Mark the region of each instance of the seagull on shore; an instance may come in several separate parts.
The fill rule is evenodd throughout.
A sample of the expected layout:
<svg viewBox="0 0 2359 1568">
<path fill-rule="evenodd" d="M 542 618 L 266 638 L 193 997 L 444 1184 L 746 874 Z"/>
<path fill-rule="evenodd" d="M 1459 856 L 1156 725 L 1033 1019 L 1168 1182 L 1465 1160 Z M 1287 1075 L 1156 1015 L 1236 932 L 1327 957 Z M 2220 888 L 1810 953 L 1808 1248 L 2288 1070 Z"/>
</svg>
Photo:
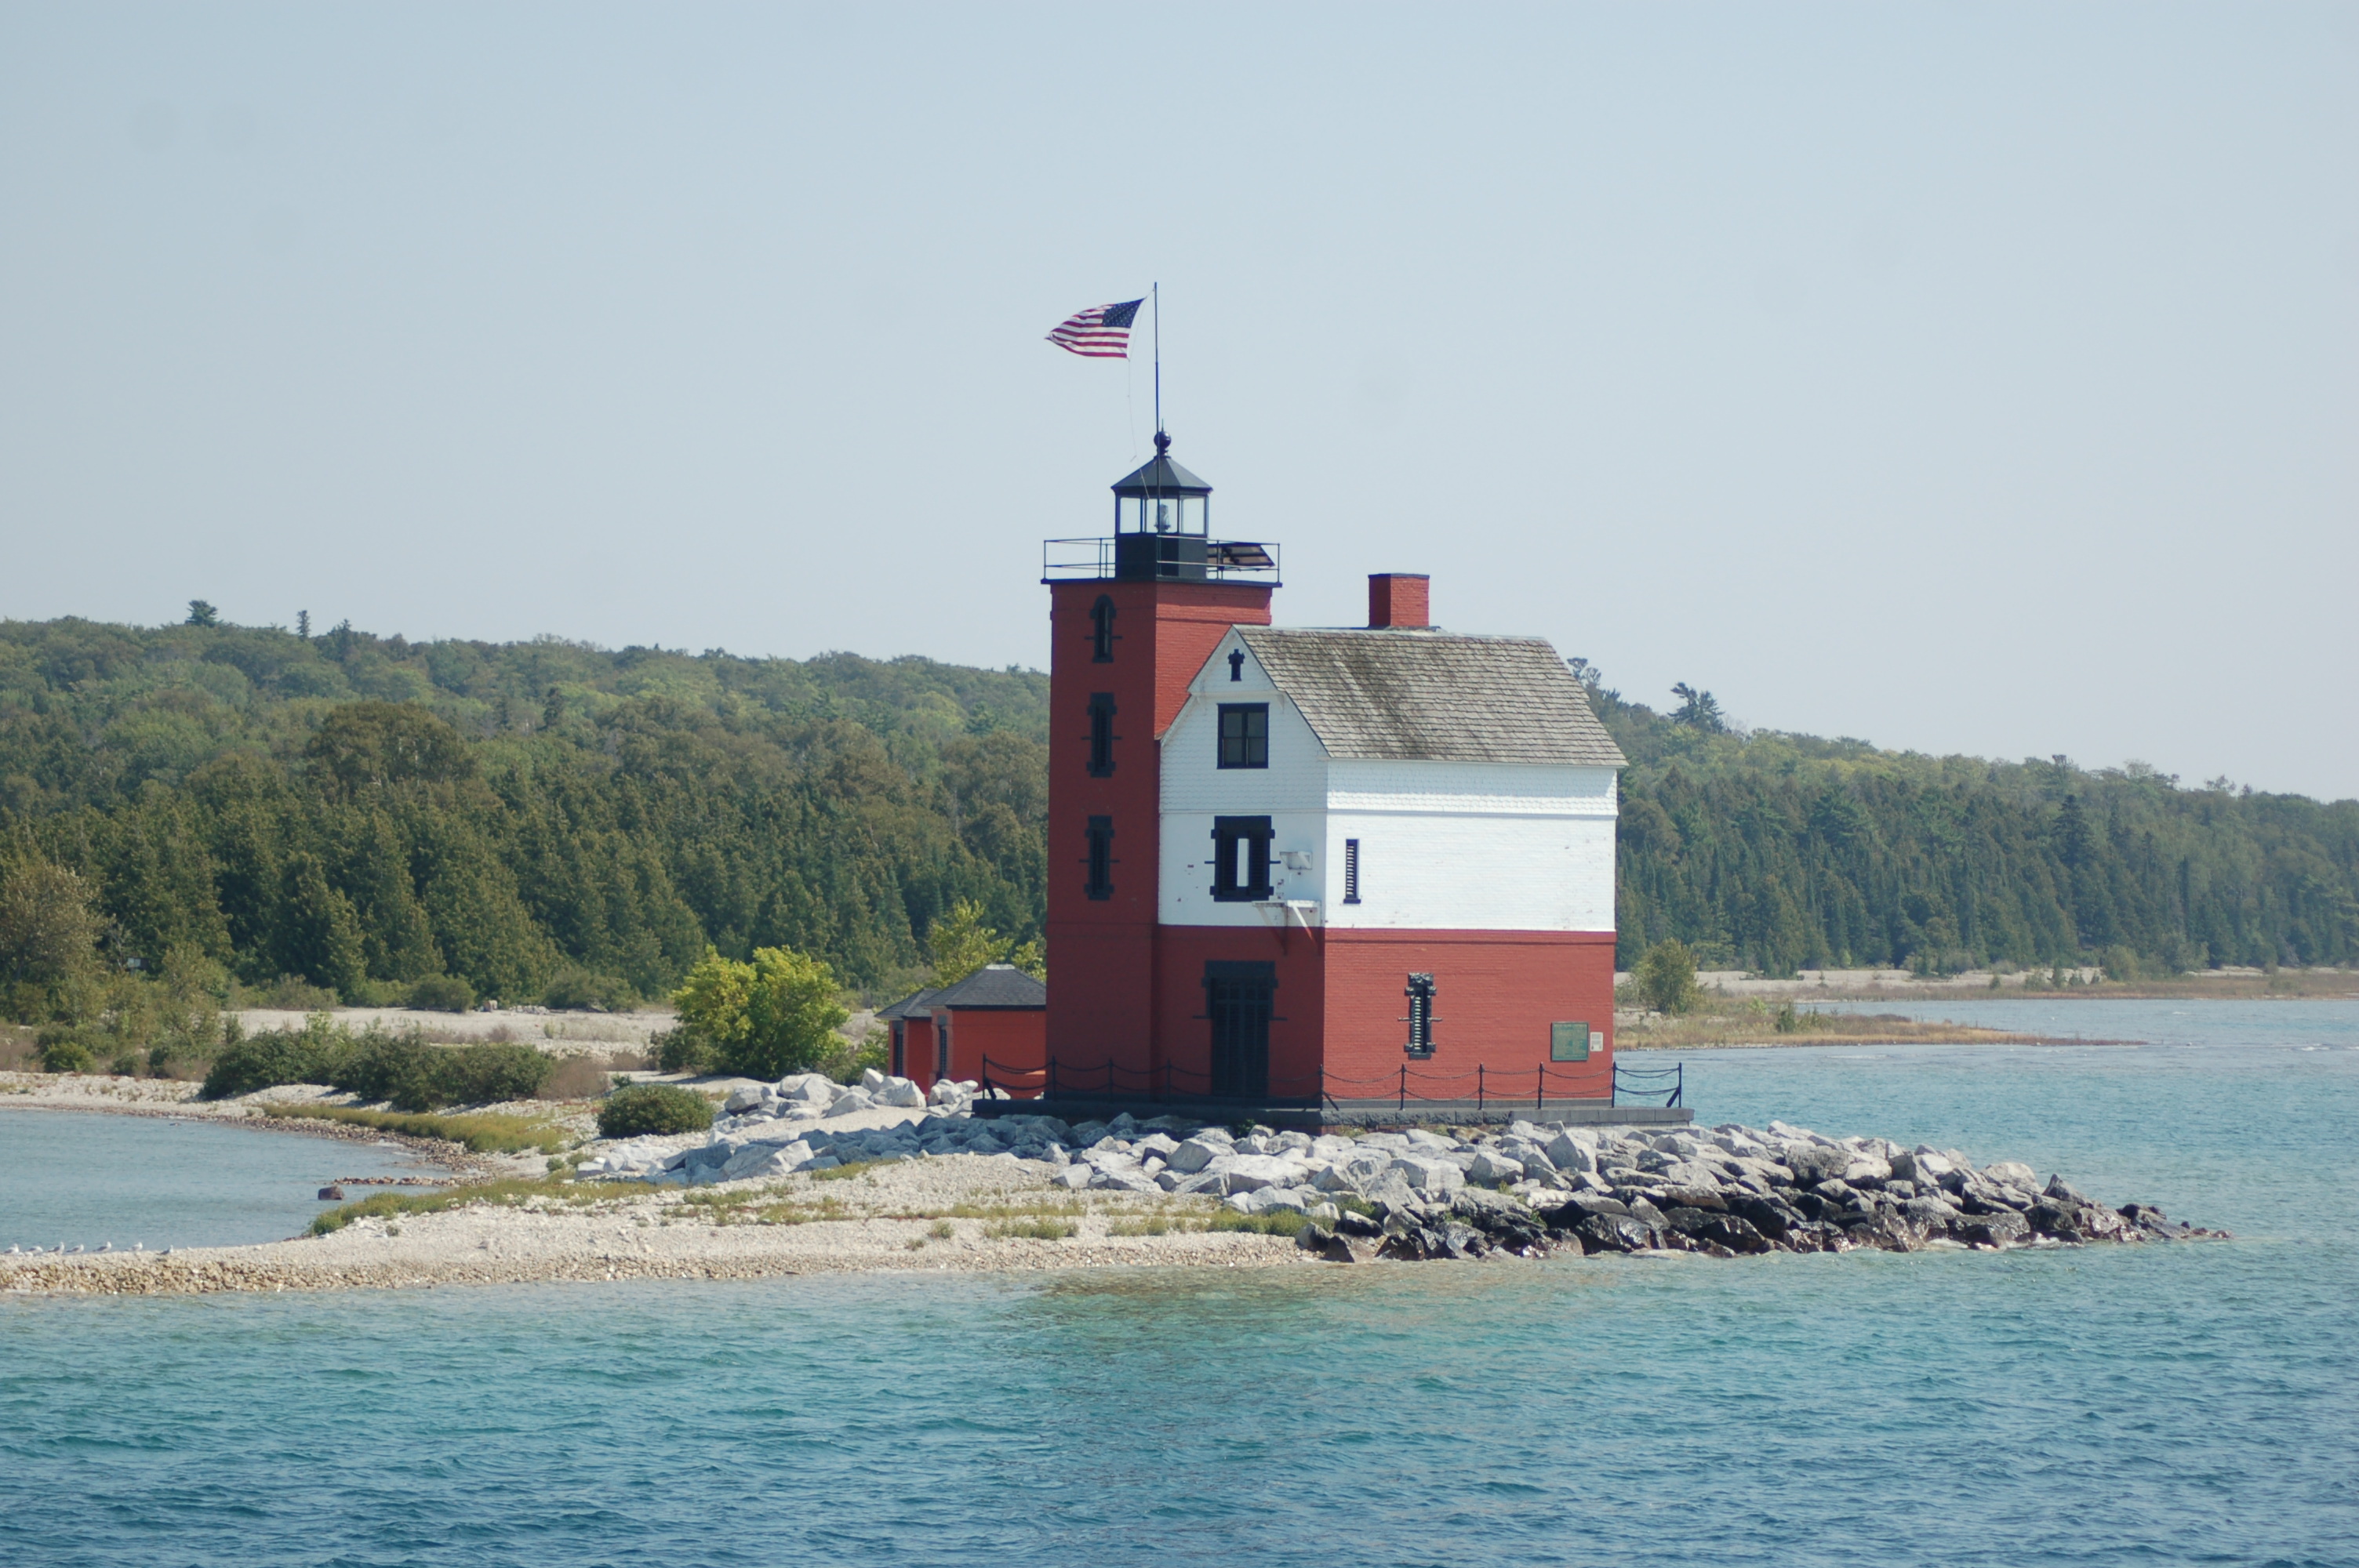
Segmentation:
<svg viewBox="0 0 2359 1568">
<path fill-rule="evenodd" d="M 100 1252 L 106 1252 L 112 1250 L 112 1241 L 103 1244 L 96 1249 Z"/>
<path fill-rule="evenodd" d="M 77 1244 L 70 1249 L 72 1254 L 80 1254 L 84 1250 L 84 1247 L 81 1244 Z M 68 1250 L 61 1247 L 60 1251 Z"/>
</svg>

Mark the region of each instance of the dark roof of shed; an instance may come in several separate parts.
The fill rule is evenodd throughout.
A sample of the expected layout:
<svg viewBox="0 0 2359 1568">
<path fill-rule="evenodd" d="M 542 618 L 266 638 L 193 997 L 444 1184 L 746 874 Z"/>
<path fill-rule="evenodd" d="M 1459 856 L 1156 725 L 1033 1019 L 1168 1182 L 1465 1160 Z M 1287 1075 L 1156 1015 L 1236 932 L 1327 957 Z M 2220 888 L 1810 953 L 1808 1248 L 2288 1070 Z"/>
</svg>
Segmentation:
<svg viewBox="0 0 2359 1568">
<path fill-rule="evenodd" d="M 1626 761 L 1590 707 L 1584 687 L 1545 639 L 1462 635 L 1427 629 L 1293 629 L 1240 626 L 1236 630 L 1274 685 L 1295 704 L 1331 756 L 1341 759 L 1437 761 L 1623 767 Z"/>
<path fill-rule="evenodd" d="M 1016 1009 L 1046 1008 L 1046 984 L 1012 966 L 992 965 L 930 994 L 926 1004 L 930 1011 L 945 1008 L 985 1008 Z"/>
<path fill-rule="evenodd" d="M 930 1016 L 926 1004 L 940 992 L 937 988 L 925 988 L 880 1010 L 875 1016 L 881 1022 L 891 1022 L 914 1017 Z"/>
</svg>

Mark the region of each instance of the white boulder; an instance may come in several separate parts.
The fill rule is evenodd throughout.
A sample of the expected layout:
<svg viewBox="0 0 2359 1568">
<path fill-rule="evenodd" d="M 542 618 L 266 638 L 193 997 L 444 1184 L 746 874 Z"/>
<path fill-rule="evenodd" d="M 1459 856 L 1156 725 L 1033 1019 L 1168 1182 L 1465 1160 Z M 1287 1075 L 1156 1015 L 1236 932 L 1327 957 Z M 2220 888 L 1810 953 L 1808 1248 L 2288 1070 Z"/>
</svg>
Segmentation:
<svg viewBox="0 0 2359 1568">
<path fill-rule="evenodd" d="M 1198 1135 L 1177 1144 L 1166 1156 L 1167 1166 L 1182 1176 L 1201 1173 L 1216 1158 L 1226 1156 L 1234 1157 L 1229 1149 Z"/>
<path fill-rule="evenodd" d="M 1465 1174 L 1470 1180 L 1488 1184 L 1516 1181 L 1523 1176 L 1525 1168 L 1522 1162 L 1501 1152 L 1485 1149 L 1477 1151 L 1465 1169 Z"/>
<path fill-rule="evenodd" d="M 1598 1169 L 1597 1146 L 1593 1137 L 1576 1137 L 1571 1130 L 1560 1131 L 1544 1146 L 1544 1152 L 1557 1170 L 1571 1172 L 1593 1172 Z"/>
<path fill-rule="evenodd" d="M 1222 1193 L 1228 1195 L 1256 1191 L 1266 1187 L 1292 1186 L 1309 1175 L 1304 1166 L 1278 1156 L 1256 1154 L 1231 1154 L 1223 1156 L 1207 1168 L 1206 1173 L 1219 1175 Z"/>
<path fill-rule="evenodd" d="M 1465 1185 L 1465 1173 L 1454 1162 L 1421 1154 L 1405 1154 L 1394 1160 L 1387 1168 L 1387 1174 L 1398 1174 L 1410 1188 L 1431 1196 L 1461 1190 Z"/>
</svg>

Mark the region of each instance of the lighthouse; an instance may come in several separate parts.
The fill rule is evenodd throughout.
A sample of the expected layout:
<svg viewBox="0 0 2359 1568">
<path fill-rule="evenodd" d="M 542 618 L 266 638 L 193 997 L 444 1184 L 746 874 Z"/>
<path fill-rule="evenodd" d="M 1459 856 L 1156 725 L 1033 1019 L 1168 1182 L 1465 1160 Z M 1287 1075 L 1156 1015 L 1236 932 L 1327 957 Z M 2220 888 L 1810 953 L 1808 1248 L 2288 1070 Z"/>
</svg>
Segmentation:
<svg viewBox="0 0 2359 1568">
<path fill-rule="evenodd" d="M 1189 699 L 1190 684 L 1214 648 L 1238 625 L 1266 625 L 1278 577 L 1276 552 L 1260 545 L 1213 541 L 1209 524 L 1212 487 L 1170 457 L 1170 438 L 1158 430 L 1151 460 L 1114 484 L 1114 530 L 1108 537 L 1049 542 L 1044 573 L 1051 600 L 1049 864 L 1046 939 L 1053 982 L 1048 1017 L 1048 1050 L 1061 1064 L 1111 1062 L 1117 1076 L 1142 1087 L 1167 1065 L 1157 1027 L 1160 810 L 1159 741 Z"/>
<path fill-rule="evenodd" d="M 1432 625 L 1430 578 L 1406 572 L 1372 574 L 1365 626 L 1295 629 L 1272 624 L 1278 546 L 1212 536 L 1210 485 L 1171 458 L 1169 436 L 1157 434 L 1155 458 L 1114 484 L 1114 532 L 1097 539 L 1049 541 L 1042 574 L 1051 600 L 1047 1044 L 1055 1092 L 1297 1107 L 1606 1103 L 1611 1098 L 1614 829 L 1622 755 L 1590 708 L 1585 689 L 1545 639 L 1461 633 Z"/>
</svg>

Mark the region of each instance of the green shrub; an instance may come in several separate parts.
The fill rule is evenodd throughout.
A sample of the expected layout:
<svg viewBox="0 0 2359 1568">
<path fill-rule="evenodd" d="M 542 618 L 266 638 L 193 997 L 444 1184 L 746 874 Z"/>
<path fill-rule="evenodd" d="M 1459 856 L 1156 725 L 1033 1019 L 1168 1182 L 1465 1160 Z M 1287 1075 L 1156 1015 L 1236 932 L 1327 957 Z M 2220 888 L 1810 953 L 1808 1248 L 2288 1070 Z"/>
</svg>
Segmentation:
<svg viewBox="0 0 2359 1568">
<path fill-rule="evenodd" d="M 476 999 L 473 987 L 462 978 L 437 974 L 419 979 L 409 989 L 407 1005 L 414 1010 L 464 1012 L 473 1009 Z"/>
<path fill-rule="evenodd" d="M 628 982 L 574 966 L 560 969 L 544 989 L 542 1003 L 552 1009 L 612 1012 L 629 1011 L 636 1002 L 636 995 Z"/>
<path fill-rule="evenodd" d="M 249 1006 L 276 1011 L 295 1011 L 309 1013 L 323 1011 L 336 1007 L 340 1000 L 337 992 L 329 988 L 312 985 L 302 976 L 283 974 L 272 985 L 257 993 L 250 994 L 244 999 Z"/>
<path fill-rule="evenodd" d="M 68 1026 L 41 1030 L 36 1037 L 36 1047 L 44 1071 L 50 1073 L 88 1073 L 95 1070 L 96 1059 L 90 1043 L 82 1031 Z"/>
<path fill-rule="evenodd" d="M 842 1042 L 833 1033 L 850 1015 L 838 1000 L 832 969 L 821 960 L 788 948 L 756 948 L 750 964 L 726 959 L 709 946 L 703 958 L 690 969 L 673 997 L 684 1033 L 709 1044 L 720 1066 L 732 1073 L 766 1079 L 817 1068 Z"/>
<path fill-rule="evenodd" d="M 1684 1013 L 1700 1004 L 1702 996 L 1696 981 L 1697 965 L 1694 954 L 1680 941 L 1670 939 L 1652 945 L 1641 958 L 1633 977 L 1634 989 L 1646 1006 L 1666 1014 Z"/>
<path fill-rule="evenodd" d="M 434 1045 L 413 1034 L 395 1037 L 371 1030 L 354 1041 L 328 1081 L 367 1100 L 390 1102 L 397 1109 L 419 1113 L 452 1104 L 472 1105 L 532 1098 L 547 1081 L 556 1063 L 535 1047 L 521 1044 L 486 1043 L 451 1047 Z"/>
<path fill-rule="evenodd" d="M 332 1084 L 354 1046 L 349 1033 L 336 1026 L 326 1012 L 313 1012 L 299 1030 L 274 1030 L 226 1043 L 215 1057 L 199 1093 L 203 1099 L 221 1099 L 285 1084 Z"/>
<path fill-rule="evenodd" d="M 356 1035 L 336 1025 L 325 1013 L 314 1013 L 299 1031 L 273 1031 L 223 1044 L 206 1077 L 201 1097 L 216 1099 L 286 1084 L 323 1083 L 371 1101 L 386 1101 L 401 1111 L 423 1112 L 449 1105 L 472 1105 L 532 1098 L 547 1081 L 556 1065 L 549 1057 L 527 1044 L 484 1043 L 448 1048 L 429 1044 L 416 1033 L 397 1036 L 373 1027 Z"/>
<path fill-rule="evenodd" d="M 714 1106 L 701 1095 L 674 1085 L 642 1084 L 616 1089 L 598 1107 L 597 1122 L 602 1137 L 614 1138 L 687 1133 L 709 1129 L 714 1119 Z"/>
<path fill-rule="evenodd" d="M 398 1109 L 423 1110 L 447 1104 L 477 1105 L 530 1098 L 537 1095 L 556 1066 L 552 1058 L 527 1044 L 485 1043 L 454 1047 L 427 1047 L 438 1055 L 427 1078 L 416 1087 L 407 1084 L 392 1098 Z"/>
<path fill-rule="evenodd" d="M 715 1051 L 712 1043 L 686 1027 L 658 1033 L 651 1039 L 659 1069 L 665 1072 L 701 1074 L 710 1072 L 715 1065 Z"/>
</svg>

